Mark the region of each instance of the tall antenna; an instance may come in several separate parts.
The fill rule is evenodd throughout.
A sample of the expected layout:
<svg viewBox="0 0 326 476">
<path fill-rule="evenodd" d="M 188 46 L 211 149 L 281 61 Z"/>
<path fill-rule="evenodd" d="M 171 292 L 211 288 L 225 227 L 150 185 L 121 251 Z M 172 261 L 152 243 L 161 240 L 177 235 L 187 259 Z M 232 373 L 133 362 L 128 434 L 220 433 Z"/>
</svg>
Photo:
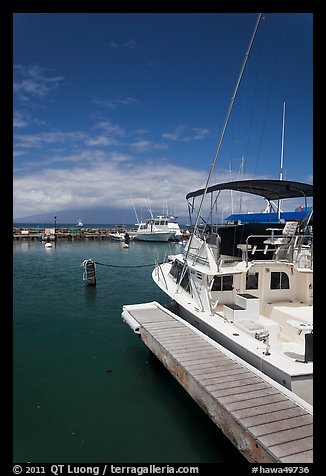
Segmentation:
<svg viewBox="0 0 326 476">
<path fill-rule="evenodd" d="M 232 190 L 230 190 L 231 194 L 231 214 L 235 213 L 234 212 L 233 203 L 233 195 Z M 230 180 L 231 182 L 232 180 L 232 165 L 233 164 L 229 163 Z"/>
<path fill-rule="evenodd" d="M 243 154 L 241 157 L 239 171 L 238 175 L 238 179 L 239 181 L 242 177 L 242 176 L 244 169 L 244 159 Z M 242 195 L 244 194 L 240 194 L 239 212 L 240 214 L 242 210 Z"/>
<path fill-rule="evenodd" d="M 282 181 L 283 179 L 283 172 L 284 152 L 284 141 L 285 121 L 285 102 L 283 102 L 283 106 L 282 123 L 282 130 L 281 149 L 280 169 L 280 171 L 279 180 Z M 278 203 L 278 221 L 280 221 L 281 217 L 281 200 L 279 200 Z"/>
<path fill-rule="evenodd" d="M 280 174 L 279 179 L 282 180 L 283 180 L 283 170 L 284 152 L 284 139 L 285 121 L 285 101 L 283 104 L 282 127 L 282 134 L 281 149 L 281 153 L 280 170 Z"/>
</svg>

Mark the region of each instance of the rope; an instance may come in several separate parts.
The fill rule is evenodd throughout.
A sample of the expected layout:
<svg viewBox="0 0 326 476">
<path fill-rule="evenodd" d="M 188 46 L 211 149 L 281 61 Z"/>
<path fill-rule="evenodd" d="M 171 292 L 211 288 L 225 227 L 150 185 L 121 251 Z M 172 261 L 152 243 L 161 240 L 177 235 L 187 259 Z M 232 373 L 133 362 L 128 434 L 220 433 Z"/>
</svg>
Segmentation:
<svg viewBox="0 0 326 476">
<path fill-rule="evenodd" d="M 156 263 L 146 264 L 144 265 L 137 265 L 131 266 L 121 265 L 117 265 L 101 263 L 96 261 L 93 262 L 99 265 L 116 268 L 136 268 L 151 267 L 156 265 Z M 158 264 L 163 264 L 163 262 L 161 263 L 157 263 Z"/>
</svg>

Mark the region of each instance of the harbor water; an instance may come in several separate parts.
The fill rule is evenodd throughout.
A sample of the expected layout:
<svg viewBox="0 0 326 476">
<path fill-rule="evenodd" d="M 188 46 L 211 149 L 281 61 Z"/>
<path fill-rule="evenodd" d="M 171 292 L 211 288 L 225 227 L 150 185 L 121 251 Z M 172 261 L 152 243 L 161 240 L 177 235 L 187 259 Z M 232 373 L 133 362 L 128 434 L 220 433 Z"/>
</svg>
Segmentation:
<svg viewBox="0 0 326 476">
<path fill-rule="evenodd" d="M 240 454 L 149 350 L 137 335 L 121 319 L 122 305 L 156 300 L 162 304 L 166 304 L 166 296 L 152 283 L 151 274 L 156 260 L 163 261 L 165 254 L 178 253 L 182 246 L 177 244 L 131 242 L 127 249 L 120 243 L 107 240 L 58 241 L 47 249 L 41 241 L 19 240 L 13 242 L 13 309 L 14 313 L 13 368 L 13 438 L 14 462 L 75 463 L 246 463 Z M 83 284 L 81 263 L 89 257 L 97 262 L 97 287 L 87 287 Z"/>
</svg>

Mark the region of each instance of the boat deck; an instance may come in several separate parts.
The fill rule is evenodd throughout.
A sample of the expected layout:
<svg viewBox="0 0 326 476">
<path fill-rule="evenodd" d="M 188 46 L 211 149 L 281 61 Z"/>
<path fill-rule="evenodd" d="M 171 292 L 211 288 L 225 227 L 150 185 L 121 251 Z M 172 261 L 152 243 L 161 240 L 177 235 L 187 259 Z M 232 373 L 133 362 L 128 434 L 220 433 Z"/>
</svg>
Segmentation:
<svg viewBox="0 0 326 476">
<path fill-rule="evenodd" d="M 313 419 L 311 406 L 258 371 L 236 358 L 220 346 L 179 319 L 172 313 L 156 302 L 123 306 L 122 316 L 141 337 L 143 341 L 198 404 L 239 450 L 248 461 L 260 463 L 313 463 Z"/>
</svg>

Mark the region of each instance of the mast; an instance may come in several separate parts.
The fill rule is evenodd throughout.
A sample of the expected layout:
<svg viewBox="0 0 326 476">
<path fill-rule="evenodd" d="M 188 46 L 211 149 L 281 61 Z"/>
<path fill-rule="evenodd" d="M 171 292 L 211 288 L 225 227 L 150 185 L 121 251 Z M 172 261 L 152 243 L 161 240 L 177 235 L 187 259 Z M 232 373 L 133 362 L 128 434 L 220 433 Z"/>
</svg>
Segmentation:
<svg viewBox="0 0 326 476">
<path fill-rule="evenodd" d="M 230 190 L 231 194 L 231 214 L 235 213 L 234 212 L 233 203 L 233 195 L 232 190 Z M 230 177 L 230 181 L 232 181 L 232 165 L 230 162 L 229 167 Z"/>
<path fill-rule="evenodd" d="M 244 168 L 244 159 L 243 154 L 241 157 L 239 171 L 238 175 L 238 179 L 239 181 L 242 176 Z M 240 214 L 242 210 L 242 195 L 244 194 L 240 194 L 239 212 Z"/>
<path fill-rule="evenodd" d="M 283 180 L 283 173 L 284 153 L 284 141 L 285 121 L 285 102 L 283 102 L 283 106 L 282 123 L 282 131 L 281 146 L 281 150 L 280 169 L 279 181 Z M 280 221 L 281 217 L 281 200 L 279 200 L 278 207 L 278 221 Z"/>
<path fill-rule="evenodd" d="M 282 127 L 282 134 L 281 147 L 281 151 L 280 170 L 280 174 L 279 179 L 282 180 L 283 180 L 283 171 L 284 153 L 284 139 L 285 121 L 285 101 L 283 104 Z"/>
</svg>

